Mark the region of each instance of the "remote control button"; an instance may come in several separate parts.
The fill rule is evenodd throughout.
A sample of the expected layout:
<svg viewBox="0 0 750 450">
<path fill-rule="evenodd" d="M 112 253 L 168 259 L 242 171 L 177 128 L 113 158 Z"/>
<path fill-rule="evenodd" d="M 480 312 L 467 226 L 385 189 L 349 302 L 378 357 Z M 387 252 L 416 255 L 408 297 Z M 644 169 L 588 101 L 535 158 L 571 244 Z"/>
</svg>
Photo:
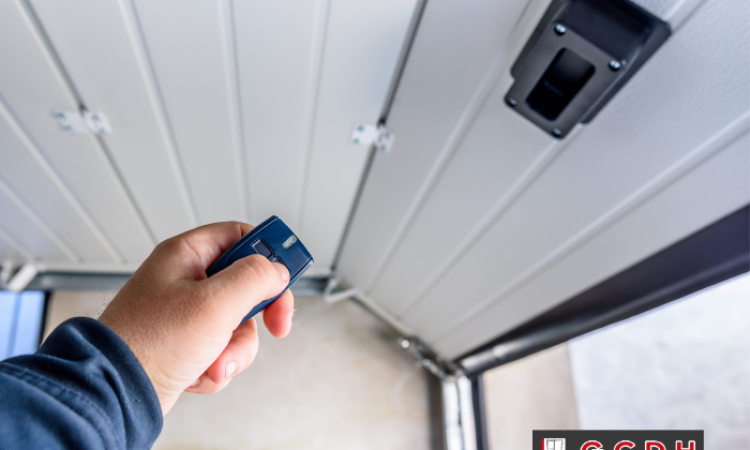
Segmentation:
<svg viewBox="0 0 750 450">
<path fill-rule="evenodd" d="M 278 257 L 275 256 L 269 259 L 271 260 L 269 261 L 273 262 L 277 262 L 285 266 L 286 268 L 286 266 L 282 260 Z"/>
<path fill-rule="evenodd" d="M 252 243 L 252 247 L 256 253 L 268 258 L 273 254 L 272 250 L 261 238 Z"/>
</svg>

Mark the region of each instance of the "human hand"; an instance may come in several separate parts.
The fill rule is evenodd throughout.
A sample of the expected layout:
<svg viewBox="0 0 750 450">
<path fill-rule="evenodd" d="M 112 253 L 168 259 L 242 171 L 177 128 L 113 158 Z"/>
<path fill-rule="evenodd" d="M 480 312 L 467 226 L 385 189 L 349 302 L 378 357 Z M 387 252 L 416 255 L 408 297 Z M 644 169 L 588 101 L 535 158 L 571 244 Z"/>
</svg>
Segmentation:
<svg viewBox="0 0 750 450">
<path fill-rule="evenodd" d="M 257 304 L 276 295 L 287 286 L 289 278 L 288 270 L 280 263 L 272 263 L 261 255 L 252 255 L 237 261 L 210 278 L 205 275 L 207 267 L 253 227 L 240 222 L 225 222 L 199 227 L 160 243 L 127 282 L 98 319 L 118 334 L 131 349 L 147 373 L 159 398 L 163 415 L 169 411 L 183 391 L 198 393 L 214 393 L 224 388 L 233 377 L 251 364 L 258 350 L 258 335 L 254 318 L 237 327 L 244 316 Z M 272 335 L 281 338 L 287 335 L 291 327 L 294 300 L 291 291 L 287 291 L 263 311 L 263 322 Z"/>
</svg>

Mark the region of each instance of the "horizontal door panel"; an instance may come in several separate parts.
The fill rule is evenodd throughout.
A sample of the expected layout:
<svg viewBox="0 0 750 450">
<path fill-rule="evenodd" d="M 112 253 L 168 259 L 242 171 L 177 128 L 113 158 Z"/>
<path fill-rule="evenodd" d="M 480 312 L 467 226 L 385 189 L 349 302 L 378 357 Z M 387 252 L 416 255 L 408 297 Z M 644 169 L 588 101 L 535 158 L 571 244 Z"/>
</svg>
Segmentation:
<svg viewBox="0 0 750 450">
<path fill-rule="evenodd" d="M 1 236 L 6 242 L 11 241 L 24 250 L 24 260 L 35 259 L 46 261 L 67 261 L 76 262 L 80 261 L 80 257 L 51 230 L 43 224 L 39 218 L 26 208 L 17 196 L 0 180 L 0 225 Z"/>
<path fill-rule="evenodd" d="M 609 277 L 750 203 L 750 194 L 746 188 L 750 183 L 750 135 L 746 134 L 723 150 L 606 229 L 578 248 L 570 252 L 556 264 L 500 301 L 453 329 L 442 330 L 433 342 L 438 350 L 451 358 L 484 343 Z"/>
<path fill-rule="evenodd" d="M 195 226 L 197 222 L 192 199 L 185 178 L 182 165 L 164 108 L 162 96 L 155 81 L 151 61 L 143 42 L 141 29 L 130 2 L 126 0 L 103 2 L 87 0 L 78 0 L 71 2 L 32 1 L 32 4 L 71 78 L 90 110 L 104 112 L 114 132 L 103 139 L 127 185 L 134 197 L 156 239 L 162 240 Z"/>
<path fill-rule="evenodd" d="M 750 83 L 750 61 L 736 63 L 734 58 L 719 55 L 715 50 L 727 36 L 742 37 L 744 50 L 749 50 L 750 37 L 739 19 L 743 13 L 736 11 L 735 20 L 724 24 L 725 34 L 715 34 L 712 29 L 718 18 L 727 19 L 725 7 L 714 3 L 703 9 L 674 36 L 578 137 L 572 137 L 566 148 L 508 212 L 499 219 L 475 245 L 465 251 L 448 272 L 413 304 L 404 316 L 405 321 L 420 320 L 430 324 L 432 331 L 423 337 L 429 339 L 484 309 L 491 302 L 502 301 L 502 295 L 494 294 L 512 290 L 520 278 L 534 277 L 531 269 L 547 259 L 552 252 L 652 180 L 661 176 L 694 150 L 721 133 L 726 124 L 736 121 L 750 109 L 750 101 L 745 94 Z M 671 76 L 678 67 L 680 77 Z M 719 217 L 707 217 L 711 221 Z"/>
<path fill-rule="evenodd" d="M 75 253 L 80 258 L 85 260 L 110 262 L 120 260 L 119 256 L 111 247 L 107 248 L 93 236 L 91 229 L 54 182 L 48 176 L 21 140 L 15 129 L 2 117 L 0 121 L 0 156 L 3 162 L 0 166 L 0 179 L 14 195 L 48 227 L 53 230 Z"/>
<path fill-rule="evenodd" d="M 0 42 L 0 59 L 7 62 L 0 76 L 0 95 L 8 113 L 20 132 L 29 137 L 27 148 L 18 150 L 35 159 L 30 166 L 38 166 L 34 171 L 37 175 L 55 181 L 57 190 L 67 191 L 65 203 L 73 202 L 90 223 L 81 227 L 81 233 L 88 229 L 91 245 L 97 245 L 97 240 L 114 249 L 116 260 L 140 261 L 148 255 L 153 243 L 128 196 L 104 153 L 93 138 L 83 135 L 69 135 L 62 131 L 50 113 L 54 108 L 73 109 L 77 106 L 51 61 L 24 11 L 14 2 L 0 4 Z"/>
<path fill-rule="evenodd" d="M 239 129 L 239 111 L 237 105 L 233 39 L 229 0 L 219 0 L 189 2 L 136 0 L 134 5 L 164 103 L 169 122 L 195 205 L 197 219 L 201 224 L 230 220 L 246 220 L 245 199 Z"/>
<path fill-rule="evenodd" d="M 330 7 L 314 120 L 315 128 L 310 143 L 310 153 L 305 181 L 300 227 L 299 231 L 309 244 L 319 268 L 330 267 L 341 238 L 359 182 L 368 151 L 367 147 L 350 144 L 348 137 L 354 123 L 360 121 L 375 123 L 381 111 L 416 4 L 416 0 L 372 0 L 353 2 L 342 0 L 332 0 Z"/>
<path fill-rule="evenodd" d="M 487 223 L 512 205 L 538 171 L 537 167 L 545 164 L 554 148 L 550 149 L 555 141 L 505 106 L 503 98 L 511 82 L 510 77 L 506 76 L 504 82 L 499 83 L 454 156 L 435 185 L 420 211 L 409 225 L 398 247 L 371 289 L 372 297 L 380 299 L 394 314 L 401 314 L 448 270 L 444 265 L 457 252 L 462 251 L 462 243 L 478 234 L 474 231 L 480 223 Z"/>
<path fill-rule="evenodd" d="M 347 282 L 369 289 L 384 267 L 392 249 L 396 248 L 402 231 L 422 205 L 425 195 L 462 138 L 462 134 L 491 88 L 496 70 L 492 60 L 502 60 L 513 31 L 526 5 L 526 1 L 496 2 L 488 1 L 458 2 L 431 0 L 427 5 L 388 119 L 388 127 L 395 132 L 396 140 L 391 153 L 376 156 L 341 262 Z"/>
<path fill-rule="evenodd" d="M 233 2 L 233 6 L 242 125 L 244 139 L 250 222 L 257 224 L 272 215 L 277 215 L 298 232 L 300 203 L 302 197 L 315 99 L 317 67 L 321 63 L 315 49 L 323 43 L 327 2 L 322 0 L 273 2 L 247 1 Z"/>
<path fill-rule="evenodd" d="M 461 14 L 451 12 L 449 4 L 428 2 L 388 123 L 398 137 L 392 153 L 376 158 L 339 269 L 348 282 L 364 289 L 370 298 L 446 356 L 458 355 L 518 325 L 588 287 L 730 213 L 748 202 L 747 181 L 750 169 L 737 147 L 745 144 L 750 106 L 750 53 L 747 27 L 748 11 L 743 2 L 639 2 L 675 24 L 675 33 L 590 124 L 579 126 L 564 140 L 554 140 L 504 104 L 503 98 L 512 83 L 509 68 L 549 1 L 489 4 L 479 1 L 461 4 Z M 591 260 L 571 265 L 567 261 L 580 253 Z M 505 19 L 509 27 L 496 27 Z"/>
<path fill-rule="evenodd" d="M 9 261 L 13 263 L 20 263 L 26 260 L 31 255 L 19 250 L 18 246 L 4 231 L 0 230 L 0 261 Z"/>
</svg>

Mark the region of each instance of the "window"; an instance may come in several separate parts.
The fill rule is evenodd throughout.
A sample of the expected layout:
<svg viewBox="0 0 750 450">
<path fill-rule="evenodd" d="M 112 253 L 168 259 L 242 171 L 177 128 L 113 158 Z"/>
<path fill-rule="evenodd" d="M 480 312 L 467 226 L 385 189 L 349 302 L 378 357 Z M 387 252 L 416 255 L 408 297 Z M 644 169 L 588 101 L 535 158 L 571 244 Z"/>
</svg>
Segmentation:
<svg viewBox="0 0 750 450">
<path fill-rule="evenodd" d="M 7 291 L 0 291 L 0 360 L 19 355 L 33 353 L 39 346 L 42 332 L 45 303 L 45 293 L 40 291 L 26 291 L 19 293 Z"/>
</svg>

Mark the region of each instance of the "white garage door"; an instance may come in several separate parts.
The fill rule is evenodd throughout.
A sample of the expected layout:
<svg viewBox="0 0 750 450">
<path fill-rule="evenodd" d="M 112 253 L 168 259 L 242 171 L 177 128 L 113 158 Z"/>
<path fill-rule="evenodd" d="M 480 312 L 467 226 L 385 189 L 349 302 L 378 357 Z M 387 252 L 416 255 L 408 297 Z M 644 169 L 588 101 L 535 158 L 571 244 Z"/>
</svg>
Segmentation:
<svg viewBox="0 0 750 450">
<path fill-rule="evenodd" d="M 159 241 L 201 224 L 224 220 L 242 220 L 255 224 L 276 213 L 301 235 L 316 258 L 316 270 L 325 274 L 331 265 L 367 155 L 367 148 L 349 144 L 348 135 L 353 123 L 378 119 L 416 0 L 225 1 L 78 0 L 62 2 L 16 0 L 0 3 L 0 237 L 0 256 L 3 260 L 43 262 L 47 270 L 132 271 Z M 104 113 L 114 131 L 109 136 L 67 135 L 50 115 L 53 108 L 75 109 L 79 103 Z"/>
<path fill-rule="evenodd" d="M 158 241 L 202 223 L 234 219 L 256 223 L 276 213 L 295 229 L 315 256 L 317 274 L 330 272 L 367 159 L 368 148 L 349 144 L 348 135 L 353 123 L 377 121 L 417 2 L 413 0 L 179 1 L 20 0 L 0 2 L 0 258 L 17 262 L 36 260 L 51 270 L 132 271 Z M 391 153 L 376 155 L 337 268 L 345 281 L 364 290 L 373 302 L 444 355 L 452 358 L 491 339 L 749 203 L 750 91 L 750 13 L 745 0 L 641 0 L 637 2 L 672 25 L 673 35 L 592 122 L 557 141 L 506 106 L 502 99 L 512 83 L 509 69 L 548 5 L 550 0 L 428 0 L 386 124 L 397 136 Z M 54 108 L 74 109 L 80 104 L 105 114 L 114 131 L 107 136 L 64 133 L 50 113 Z"/>
<path fill-rule="evenodd" d="M 387 123 L 397 138 L 390 154 L 377 154 L 338 268 L 348 283 L 362 288 L 371 299 L 445 356 L 453 357 L 478 346 L 747 204 L 750 199 L 749 136 L 750 84 L 750 12 L 745 1 L 639 1 L 644 7 L 671 24 L 673 35 L 590 124 L 576 128 L 565 140 L 556 140 L 509 108 L 502 99 L 512 84 L 510 67 L 549 3 L 544 1 L 429 0 Z"/>
</svg>

